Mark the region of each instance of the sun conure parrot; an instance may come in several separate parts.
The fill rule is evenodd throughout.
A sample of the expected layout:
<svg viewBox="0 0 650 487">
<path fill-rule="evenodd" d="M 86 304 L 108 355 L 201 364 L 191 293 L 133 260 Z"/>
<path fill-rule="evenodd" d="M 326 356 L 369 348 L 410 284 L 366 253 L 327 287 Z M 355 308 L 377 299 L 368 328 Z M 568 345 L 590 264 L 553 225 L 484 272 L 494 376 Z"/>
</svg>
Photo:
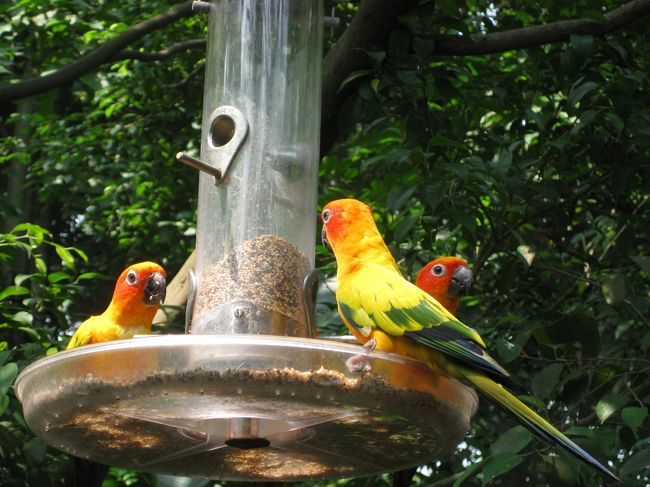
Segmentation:
<svg viewBox="0 0 650 487">
<path fill-rule="evenodd" d="M 123 271 L 117 281 L 111 302 L 106 310 L 100 315 L 90 317 L 81 324 L 69 342 L 67 349 L 89 344 L 133 337 L 137 334 L 147 334 L 151 332 L 151 327 L 154 316 L 165 296 L 166 284 L 166 273 L 160 265 L 152 262 L 143 262 L 132 265 Z"/>
<path fill-rule="evenodd" d="M 459 321 L 437 301 L 425 292 L 403 278 L 394 259 L 378 231 L 370 208 L 359 200 L 344 199 L 331 202 L 325 206 L 321 214 L 323 223 L 323 243 L 330 246 L 336 257 L 338 283 L 336 293 L 338 309 L 342 319 L 355 337 L 368 348 L 401 354 L 420 360 L 433 370 L 443 373 L 469 384 L 513 414 L 521 423 L 541 438 L 564 449 L 618 482 L 617 477 L 582 448 L 525 405 L 505 388 L 519 391 L 518 382 L 487 353 L 485 344 L 478 332 Z"/>
<path fill-rule="evenodd" d="M 472 284 L 473 278 L 473 274 L 466 261 L 460 258 L 452 256 L 447 256 L 434 259 L 424 266 L 419 272 L 416 279 L 416 286 L 425 291 L 433 297 L 451 313 L 455 315 L 457 311 L 460 296 L 468 294 Z"/>
</svg>

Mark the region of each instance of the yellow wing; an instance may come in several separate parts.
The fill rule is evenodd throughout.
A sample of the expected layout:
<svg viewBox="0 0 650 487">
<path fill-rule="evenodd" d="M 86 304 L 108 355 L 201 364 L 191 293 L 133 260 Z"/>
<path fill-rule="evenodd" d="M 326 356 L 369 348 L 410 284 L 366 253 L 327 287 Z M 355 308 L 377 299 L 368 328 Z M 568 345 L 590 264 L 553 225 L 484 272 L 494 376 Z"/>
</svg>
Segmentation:
<svg viewBox="0 0 650 487">
<path fill-rule="evenodd" d="M 361 335 L 368 337 L 375 327 L 392 336 L 403 336 L 417 344 L 439 352 L 455 363 L 480 370 L 501 384 L 517 391 L 523 390 L 521 384 L 515 379 L 485 351 L 485 344 L 478 333 L 458 320 L 430 295 L 404 279 L 397 271 L 372 263 L 364 263 L 361 267 L 346 275 L 339 281 L 336 294 L 339 311 L 343 319 Z"/>
<path fill-rule="evenodd" d="M 66 349 L 70 349 L 89 344 L 114 340 L 122 338 L 129 338 L 125 334 L 124 328 L 101 315 L 96 316 L 92 316 L 83 322 L 76 331 Z"/>
<path fill-rule="evenodd" d="M 337 301 L 344 315 L 357 330 L 367 337 L 372 327 L 376 327 L 393 336 L 399 336 L 408 331 L 416 331 L 444 324 L 484 348 L 485 344 L 479 334 L 471 328 L 463 324 L 427 293 L 406 280 L 397 272 L 384 266 L 366 262 L 362 267 L 339 280 L 336 293 Z"/>
</svg>

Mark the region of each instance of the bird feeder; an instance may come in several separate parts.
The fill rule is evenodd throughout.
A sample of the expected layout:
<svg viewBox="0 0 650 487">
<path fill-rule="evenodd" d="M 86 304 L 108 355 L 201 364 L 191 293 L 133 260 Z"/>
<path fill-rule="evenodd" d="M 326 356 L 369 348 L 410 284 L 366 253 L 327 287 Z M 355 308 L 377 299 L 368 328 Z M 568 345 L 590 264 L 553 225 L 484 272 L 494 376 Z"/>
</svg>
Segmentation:
<svg viewBox="0 0 650 487">
<path fill-rule="evenodd" d="M 200 170 L 196 270 L 188 302 L 186 334 L 145 337 L 86 346 L 41 359 L 24 370 L 15 384 L 29 427 L 47 443 L 75 455 L 115 466 L 157 473 L 235 480 L 294 481 L 308 479 L 362 476 L 425 464 L 451 451 L 464 435 L 478 403 L 474 391 L 405 357 L 364 349 L 358 345 L 314 336 L 316 201 L 318 167 L 323 19 L 321 2 L 288 0 L 219 0 L 201 4 L 210 14 L 200 158 L 180 153 L 178 159 Z M 369 372 L 350 371 L 347 361 L 366 353 Z"/>
</svg>

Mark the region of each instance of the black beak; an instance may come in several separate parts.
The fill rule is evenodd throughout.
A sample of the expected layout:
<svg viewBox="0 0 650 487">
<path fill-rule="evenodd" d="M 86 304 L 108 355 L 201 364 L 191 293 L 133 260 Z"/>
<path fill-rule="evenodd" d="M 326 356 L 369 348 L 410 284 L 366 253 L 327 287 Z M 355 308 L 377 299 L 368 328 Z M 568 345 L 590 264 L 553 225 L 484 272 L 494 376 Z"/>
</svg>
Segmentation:
<svg viewBox="0 0 650 487">
<path fill-rule="evenodd" d="M 473 279 L 473 273 L 467 266 L 459 266 L 454 273 L 451 279 L 448 292 L 450 297 L 457 297 L 468 294 L 472 285 Z"/>
<path fill-rule="evenodd" d="M 155 272 L 148 278 L 144 291 L 143 302 L 147 305 L 158 305 L 163 302 L 166 294 L 166 283 L 165 279 L 161 273 Z"/>
<path fill-rule="evenodd" d="M 331 250 L 331 246 L 327 238 L 327 234 L 325 226 L 323 224 L 321 235 L 321 239 L 323 246 Z"/>
</svg>

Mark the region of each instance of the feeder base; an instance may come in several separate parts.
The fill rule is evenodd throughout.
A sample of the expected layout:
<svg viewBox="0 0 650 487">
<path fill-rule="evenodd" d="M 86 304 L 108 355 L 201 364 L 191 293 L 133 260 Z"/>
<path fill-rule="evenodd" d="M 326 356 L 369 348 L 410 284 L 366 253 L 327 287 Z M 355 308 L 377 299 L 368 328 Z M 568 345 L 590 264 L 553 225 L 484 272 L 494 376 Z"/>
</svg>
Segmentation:
<svg viewBox="0 0 650 487">
<path fill-rule="evenodd" d="M 48 444 L 75 455 L 109 465 L 157 473 L 235 480 L 289 481 L 362 476 L 424 464 L 450 452 L 463 437 L 478 403 L 474 391 L 447 377 L 437 376 L 416 361 L 378 351 L 368 354 L 371 373 L 351 373 L 344 364 L 350 358 L 366 352 L 360 346 L 324 340 L 245 335 L 166 335 L 111 342 L 78 348 L 41 359 L 24 370 L 15 384 L 29 427 Z"/>
</svg>

